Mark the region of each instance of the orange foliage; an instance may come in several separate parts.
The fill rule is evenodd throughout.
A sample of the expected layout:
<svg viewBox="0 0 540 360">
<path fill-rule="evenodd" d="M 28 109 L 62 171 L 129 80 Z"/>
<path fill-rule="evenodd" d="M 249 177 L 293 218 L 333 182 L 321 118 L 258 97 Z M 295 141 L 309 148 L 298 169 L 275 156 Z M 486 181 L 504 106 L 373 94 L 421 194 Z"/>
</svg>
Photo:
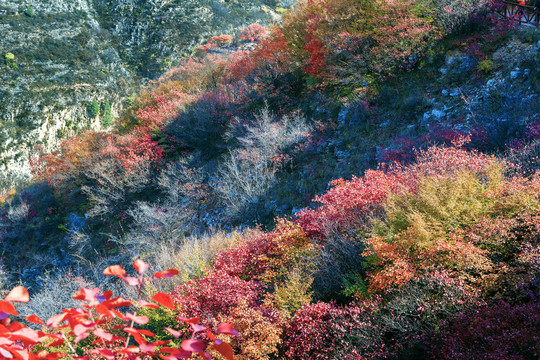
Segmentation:
<svg viewBox="0 0 540 360">
<path fill-rule="evenodd" d="M 264 67 L 267 76 L 273 77 L 280 73 L 287 72 L 290 68 L 290 58 L 289 49 L 287 44 L 280 29 L 274 28 L 266 38 L 261 41 L 253 51 L 248 52 L 244 51 L 240 51 L 231 55 L 229 66 L 227 66 L 226 77 L 229 81 L 238 81 L 250 77 L 255 71 Z"/>
<path fill-rule="evenodd" d="M 374 268 L 368 275 L 369 285 L 369 291 L 373 293 L 379 292 L 393 286 L 402 286 L 413 278 L 416 274 L 416 270 L 410 258 L 405 250 L 397 243 L 390 243 L 386 241 L 380 235 L 366 240 L 368 247 L 361 256 L 368 257 L 374 257 L 376 261 Z"/>
<path fill-rule="evenodd" d="M 58 150 L 46 155 L 40 148 L 38 154 L 31 162 L 33 175 L 39 180 L 45 180 L 54 185 L 60 185 L 67 180 L 80 174 L 90 167 L 96 164 L 102 159 L 113 159 L 119 162 L 128 171 L 143 163 L 159 163 L 163 156 L 163 149 L 153 140 L 148 132 L 140 128 L 127 135 L 120 135 L 112 133 L 89 131 L 68 139 L 63 140 Z"/>
<path fill-rule="evenodd" d="M 274 358 L 278 353 L 279 346 L 282 341 L 281 336 L 285 322 L 285 316 L 270 306 L 254 307 L 250 307 L 247 302 L 241 301 L 238 307 L 233 310 L 229 316 L 220 318 L 220 322 L 229 323 L 241 334 L 234 339 L 230 339 L 232 347 L 238 346 L 239 350 L 235 358 L 241 360 L 264 360 Z"/>
</svg>

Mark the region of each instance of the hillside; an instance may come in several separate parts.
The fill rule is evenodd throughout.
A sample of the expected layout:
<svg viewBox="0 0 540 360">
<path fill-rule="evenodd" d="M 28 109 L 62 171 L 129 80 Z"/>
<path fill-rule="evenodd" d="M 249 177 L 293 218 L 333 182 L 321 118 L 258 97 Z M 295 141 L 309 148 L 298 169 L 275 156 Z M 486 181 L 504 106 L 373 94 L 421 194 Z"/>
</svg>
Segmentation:
<svg viewBox="0 0 540 360">
<path fill-rule="evenodd" d="M 115 38 L 119 58 L 140 76 L 162 73 L 131 98 L 108 131 L 86 130 L 62 141 L 54 152 L 39 151 L 31 158 L 33 181 L 20 190 L 1 193 L 0 226 L 2 261 L 0 314 L 5 342 L 0 344 L 2 355 L 50 359 L 181 358 L 256 359 L 537 359 L 540 354 L 537 330 L 540 301 L 540 86 L 540 31 L 497 16 L 499 1 L 439 0 L 404 1 L 307 0 L 298 2 L 270 27 L 253 24 L 234 32 L 205 37 L 189 56 L 178 57 L 169 65 L 151 54 L 184 46 L 164 15 L 157 28 L 144 15 L 149 2 L 142 2 L 138 11 L 108 3 L 96 8 L 106 25 L 108 16 L 136 18 L 146 37 L 136 44 L 130 36 Z M 154 36 L 165 34 L 169 44 L 158 50 Z M 168 15 L 168 2 L 152 2 Z M 118 32 L 132 26 L 120 21 Z M 136 46 L 147 46 L 145 58 Z"/>
<path fill-rule="evenodd" d="M 0 78 L 0 139 L 1 183 L 17 183 L 17 179 L 25 179 L 30 175 L 29 158 L 36 144 L 44 146 L 48 152 L 56 148 L 60 140 L 86 129 L 103 129 L 104 103 L 109 102 L 113 116 L 117 116 L 142 84 L 155 77 L 187 55 L 204 40 L 223 33 L 233 33 L 252 23 L 266 24 L 278 18 L 276 1 L 159 1 L 155 2 L 87 0 L 68 1 L 58 0 L 21 1 L 7 0 L 0 3 L 0 26 L 3 35 L 0 40 L 1 57 Z M 88 110 L 93 101 L 97 101 L 102 110 L 96 114 Z"/>
</svg>

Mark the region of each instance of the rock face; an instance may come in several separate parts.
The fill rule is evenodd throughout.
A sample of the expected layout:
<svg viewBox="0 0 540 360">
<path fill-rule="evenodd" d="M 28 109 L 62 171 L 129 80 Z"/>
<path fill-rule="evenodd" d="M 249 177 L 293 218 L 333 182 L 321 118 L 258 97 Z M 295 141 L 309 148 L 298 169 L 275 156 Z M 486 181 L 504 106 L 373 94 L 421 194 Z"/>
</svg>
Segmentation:
<svg viewBox="0 0 540 360">
<path fill-rule="evenodd" d="M 148 80 L 155 77 L 190 53 L 193 48 L 212 35 L 234 32 L 251 23 L 268 23 L 275 18 L 276 1 L 163 0 L 1 0 L 0 6 L 0 186 L 2 180 L 29 176 L 28 158 L 36 144 L 42 144 L 50 152 L 57 144 L 59 139 L 85 128 L 99 129 L 101 125 L 100 117 L 106 100 L 111 104 L 113 116 L 120 112 L 126 99 Z M 89 108 L 94 100 L 101 106 L 101 112 L 97 115 Z"/>
<path fill-rule="evenodd" d="M 140 75 L 151 78 L 161 73 L 182 58 L 189 54 L 195 45 L 199 44 L 210 36 L 217 34 L 231 34 L 250 23 L 266 23 L 279 18 L 274 11 L 279 2 L 274 0 L 252 1 L 240 0 L 95 0 L 96 8 L 101 26 L 109 31 L 118 44 L 118 49 L 122 60 Z"/>
</svg>

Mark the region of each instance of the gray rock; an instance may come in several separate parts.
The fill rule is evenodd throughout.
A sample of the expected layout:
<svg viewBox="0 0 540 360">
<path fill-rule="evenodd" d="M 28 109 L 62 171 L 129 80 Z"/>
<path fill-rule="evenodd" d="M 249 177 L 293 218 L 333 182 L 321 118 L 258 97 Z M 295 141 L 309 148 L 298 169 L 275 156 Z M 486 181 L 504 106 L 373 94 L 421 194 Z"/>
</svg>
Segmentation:
<svg viewBox="0 0 540 360">
<path fill-rule="evenodd" d="M 449 91 L 445 89 L 442 90 L 442 95 L 444 96 L 448 96 L 449 95 Z"/>
<path fill-rule="evenodd" d="M 455 89 L 451 91 L 449 95 L 453 97 L 456 97 L 460 95 L 459 89 Z"/>
<path fill-rule="evenodd" d="M 341 126 L 345 125 L 346 120 L 349 110 L 350 109 L 346 107 L 342 107 L 338 115 L 338 122 Z"/>
<path fill-rule="evenodd" d="M 476 61 L 472 58 L 468 56 L 447 56 L 445 62 L 448 67 L 452 68 L 452 71 L 457 73 L 461 73 L 466 72 L 472 69 L 475 65 Z"/>
<path fill-rule="evenodd" d="M 446 68 L 440 68 L 439 71 L 440 72 L 444 75 L 446 75 L 448 73 L 448 69 Z"/>
<path fill-rule="evenodd" d="M 380 124 L 379 125 L 380 128 L 386 128 L 390 126 L 390 122 L 389 121 L 385 121 Z"/>
<path fill-rule="evenodd" d="M 446 116 L 446 113 L 444 111 L 436 109 L 433 109 L 431 112 L 433 117 L 439 120 Z"/>
</svg>

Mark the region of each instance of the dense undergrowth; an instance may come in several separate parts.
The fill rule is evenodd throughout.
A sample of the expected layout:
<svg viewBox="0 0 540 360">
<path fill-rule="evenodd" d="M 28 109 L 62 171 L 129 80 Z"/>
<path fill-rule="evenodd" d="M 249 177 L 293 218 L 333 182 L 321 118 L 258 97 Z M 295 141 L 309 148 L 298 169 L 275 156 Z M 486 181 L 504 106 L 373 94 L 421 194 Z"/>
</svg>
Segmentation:
<svg viewBox="0 0 540 360">
<path fill-rule="evenodd" d="M 142 258 L 161 270 L 175 268 L 179 276 L 169 285 L 149 281 L 136 295 L 146 300 L 166 291 L 174 301 L 169 310 L 137 310 L 148 319 L 139 328 L 156 335 L 158 341 L 174 341 L 174 334 L 188 318 L 198 318 L 195 325 L 213 329 L 220 323 L 230 324 L 240 335 L 226 338 L 239 359 L 477 359 L 537 359 L 540 353 L 537 333 L 539 285 L 540 198 L 538 97 L 527 95 L 540 75 L 537 58 L 518 58 L 517 64 L 530 68 L 526 79 L 483 92 L 482 98 L 471 90 L 487 87 L 486 78 L 505 66 L 504 47 L 519 38 L 521 46 L 538 40 L 538 34 L 515 31 L 512 23 L 493 18 L 493 4 L 459 0 L 392 1 L 302 0 L 270 30 L 254 24 L 236 37 L 225 35 L 211 38 L 189 58 L 143 90 L 109 133 L 87 132 L 63 142 L 56 153 L 37 155 L 33 162 L 36 182 L 19 193 L 4 194 L 1 224 L 5 289 L 18 278 L 34 293 L 39 306 L 28 305 L 20 312 L 37 314 L 45 319 L 57 313 L 51 300 L 60 296 L 71 307 L 65 289 L 102 287 L 118 289 L 126 297 L 137 297 L 118 282 L 101 279 L 102 268 Z M 129 353 L 117 343 L 81 343 L 109 358 L 115 354 L 135 358 L 145 347 L 137 340 L 139 350 Z M 523 97 L 519 111 L 507 111 L 517 95 Z M 441 100 L 437 93 L 455 87 L 457 93 Z M 435 107 L 436 100 L 444 104 L 445 117 Z M 106 311 L 98 317 L 115 326 Z M 191 355 L 171 352 L 170 359 Z"/>
</svg>

